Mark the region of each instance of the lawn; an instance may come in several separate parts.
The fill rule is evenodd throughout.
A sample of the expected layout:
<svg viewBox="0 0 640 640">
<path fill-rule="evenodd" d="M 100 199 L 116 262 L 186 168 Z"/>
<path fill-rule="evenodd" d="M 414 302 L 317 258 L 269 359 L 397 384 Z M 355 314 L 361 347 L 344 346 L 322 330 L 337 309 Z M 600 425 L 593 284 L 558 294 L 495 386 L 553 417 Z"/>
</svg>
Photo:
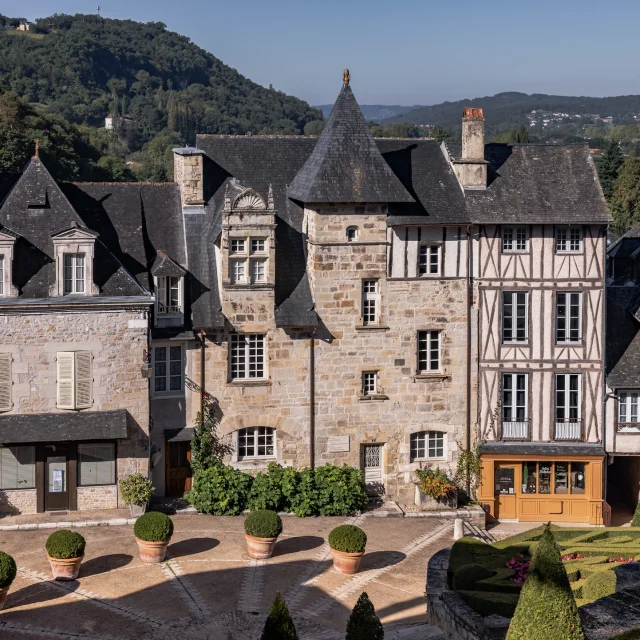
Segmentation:
<svg viewBox="0 0 640 640">
<path fill-rule="evenodd" d="M 489 545 L 473 538 L 464 538 L 455 543 L 452 549 L 448 573 L 449 583 L 475 611 L 484 616 L 496 614 L 511 618 L 515 609 L 528 566 L 543 528 L 541 527 Z M 620 528 L 570 529 L 552 526 L 554 536 L 561 549 L 563 560 L 578 607 L 615 592 L 616 580 L 615 567 L 640 557 L 640 529 Z"/>
</svg>

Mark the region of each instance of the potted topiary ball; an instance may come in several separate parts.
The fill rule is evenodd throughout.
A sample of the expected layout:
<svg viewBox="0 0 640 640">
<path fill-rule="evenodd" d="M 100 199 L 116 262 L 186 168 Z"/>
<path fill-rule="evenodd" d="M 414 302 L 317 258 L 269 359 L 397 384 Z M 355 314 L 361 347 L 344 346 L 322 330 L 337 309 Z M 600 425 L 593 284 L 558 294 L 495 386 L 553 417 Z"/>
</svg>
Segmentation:
<svg viewBox="0 0 640 640">
<path fill-rule="evenodd" d="M 54 580 L 68 581 L 77 579 L 84 554 L 86 543 L 85 539 L 79 533 L 68 530 L 58 530 L 51 534 L 47 540 L 45 545 Z"/>
<path fill-rule="evenodd" d="M 342 525 L 333 529 L 328 536 L 328 540 L 333 559 L 334 567 L 338 572 L 349 575 L 357 573 L 363 555 L 366 547 L 367 537 L 364 531 L 358 527 L 353 525 Z"/>
<path fill-rule="evenodd" d="M 17 570 L 15 560 L 9 555 L 0 551 L 0 611 L 4 608 L 10 586 L 15 578 Z"/>
<path fill-rule="evenodd" d="M 269 510 L 257 510 L 250 513 L 245 520 L 244 524 L 245 534 L 249 557 L 256 559 L 266 559 L 271 557 L 278 537 L 283 530 L 282 521 L 276 512 Z"/>
<path fill-rule="evenodd" d="M 120 493 L 126 505 L 130 506 L 131 516 L 136 517 L 143 515 L 146 510 L 147 504 L 155 490 L 151 481 L 149 478 L 140 473 L 134 473 L 119 480 L 119 485 Z"/>
<path fill-rule="evenodd" d="M 173 533 L 173 524 L 171 518 L 165 514 L 160 512 L 150 512 L 143 515 L 136 520 L 134 527 L 134 534 L 138 543 L 141 560 L 146 563 L 158 563 L 163 561 L 165 557 L 168 545 Z"/>
</svg>

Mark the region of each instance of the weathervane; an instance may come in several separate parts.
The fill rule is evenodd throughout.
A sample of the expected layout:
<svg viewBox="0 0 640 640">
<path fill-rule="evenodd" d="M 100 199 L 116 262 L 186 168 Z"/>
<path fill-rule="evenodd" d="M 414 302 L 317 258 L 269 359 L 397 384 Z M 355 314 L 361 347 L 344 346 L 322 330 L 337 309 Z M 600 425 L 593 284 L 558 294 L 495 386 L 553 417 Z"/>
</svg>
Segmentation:
<svg viewBox="0 0 640 640">
<path fill-rule="evenodd" d="M 343 72 L 343 81 L 345 85 L 349 85 L 350 81 L 350 74 L 349 69 L 345 69 Z"/>
</svg>

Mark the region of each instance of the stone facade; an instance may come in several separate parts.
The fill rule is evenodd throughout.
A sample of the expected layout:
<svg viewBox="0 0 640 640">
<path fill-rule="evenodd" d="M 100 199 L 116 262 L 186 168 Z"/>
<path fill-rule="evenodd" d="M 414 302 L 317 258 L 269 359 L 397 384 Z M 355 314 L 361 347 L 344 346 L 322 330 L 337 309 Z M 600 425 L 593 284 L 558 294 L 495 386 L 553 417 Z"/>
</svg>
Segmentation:
<svg viewBox="0 0 640 640">
<path fill-rule="evenodd" d="M 27 490 L 0 490 L 0 513 L 12 515 L 28 515 L 37 513 L 37 493 L 36 489 L 31 489 Z"/>
<path fill-rule="evenodd" d="M 118 508 L 118 491 L 116 485 L 106 485 L 104 486 L 78 487 L 77 494 L 77 507 L 79 511 L 95 509 L 113 509 Z M 120 506 L 124 506 L 123 502 Z"/>
</svg>

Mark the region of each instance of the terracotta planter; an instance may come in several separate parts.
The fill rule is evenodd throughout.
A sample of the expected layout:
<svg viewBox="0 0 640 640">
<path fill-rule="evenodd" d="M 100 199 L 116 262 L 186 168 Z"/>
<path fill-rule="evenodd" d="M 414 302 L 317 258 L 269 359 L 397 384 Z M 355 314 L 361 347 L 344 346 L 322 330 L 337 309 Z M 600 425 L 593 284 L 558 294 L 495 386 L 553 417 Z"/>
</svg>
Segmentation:
<svg viewBox="0 0 640 640">
<path fill-rule="evenodd" d="M 151 542 L 142 540 L 136 537 L 139 548 L 140 556 L 141 560 L 146 563 L 159 563 L 164 561 L 168 546 L 170 541 L 164 542 Z"/>
<path fill-rule="evenodd" d="M 77 558 L 61 559 L 51 557 L 47 554 L 48 559 L 51 567 L 53 577 L 55 580 L 66 581 L 77 580 L 84 555 Z"/>
<path fill-rule="evenodd" d="M 244 535 L 247 543 L 248 553 L 251 558 L 256 559 L 267 559 L 271 557 L 278 537 L 272 538 L 265 538 L 255 537 L 245 533 Z"/>
<path fill-rule="evenodd" d="M 10 586 L 6 586 L 8 587 L 0 588 L 0 610 L 4 609 L 5 604 L 9 590 Z"/>
<path fill-rule="evenodd" d="M 342 552 L 332 548 L 331 552 L 333 559 L 334 568 L 339 572 L 348 575 L 352 575 L 358 572 L 361 560 L 365 552 L 353 553 Z"/>
</svg>

